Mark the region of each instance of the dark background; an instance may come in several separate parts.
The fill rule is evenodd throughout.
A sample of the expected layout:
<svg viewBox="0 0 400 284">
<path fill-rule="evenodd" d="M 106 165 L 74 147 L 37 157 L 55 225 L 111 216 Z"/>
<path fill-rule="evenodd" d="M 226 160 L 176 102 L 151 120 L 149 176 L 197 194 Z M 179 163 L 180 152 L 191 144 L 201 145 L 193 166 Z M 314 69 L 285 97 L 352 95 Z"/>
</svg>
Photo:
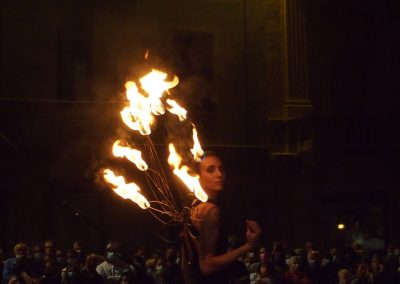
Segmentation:
<svg viewBox="0 0 400 284">
<path fill-rule="evenodd" d="M 230 230 L 243 235 L 245 218 L 257 219 L 263 228 L 265 242 L 284 238 L 293 247 L 301 246 L 310 239 L 323 249 L 342 241 L 335 231 L 336 224 L 343 221 L 349 227 L 354 219 L 360 219 L 363 229 L 371 236 L 391 241 L 399 239 L 398 203 L 399 197 L 398 160 L 399 124 L 398 103 L 398 22 L 396 1 L 354 1 L 304 0 L 309 94 L 314 107 L 307 118 L 312 132 L 312 150 L 289 155 L 275 155 L 269 142 L 284 126 L 269 123 L 273 112 L 272 98 L 283 97 L 277 81 L 279 69 L 270 68 L 264 59 L 279 60 L 281 48 L 268 46 L 257 30 L 280 30 L 280 1 L 250 1 L 208 1 L 188 3 L 155 1 L 115 1 L 111 3 L 100 1 L 38 1 L 4 1 L 2 12 L 2 93 L 0 99 L 0 178 L 0 244 L 8 253 L 15 242 L 24 241 L 31 243 L 51 238 L 66 246 L 76 239 L 84 239 L 91 249 L 101 249 L 109 238 L 122 240 L 130 248 L 143 244 L 154 246 L 164 245 L 154 234 L 160 227 L 149 214 L 136 206 L 115 196 L 110 190 L 96 181 L 99 168 L 110 163 L 118 167 L 119 162 L 110 160 L 109 150 L 114 138 L 127 133 L 119 119 L 120 97 L 125 80 L 144 74 L 152 65 L 178 75 L 181 82 L 174 92 L 185 101 L 205 147 L 221 153 L 227 166 L 228 182 L 224 197 Z M 158 124 L 154 139 L 161 157 L 165 152 L 162 126 Z M 265 26 L 257 27 L 258 7 L 264 8 Z M 150 49 L 150 60 L 144 61 L 143 54 Z M 132 181 L 137 174 L 130 170 Z"/>
</svg>

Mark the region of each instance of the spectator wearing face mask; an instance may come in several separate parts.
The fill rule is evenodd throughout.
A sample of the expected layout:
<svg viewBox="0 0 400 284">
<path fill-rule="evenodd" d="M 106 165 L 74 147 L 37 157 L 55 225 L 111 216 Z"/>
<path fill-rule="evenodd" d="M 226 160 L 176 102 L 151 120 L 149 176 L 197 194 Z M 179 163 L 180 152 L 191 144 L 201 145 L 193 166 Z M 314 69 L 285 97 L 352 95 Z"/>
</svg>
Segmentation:
<svg viewBox="0 0 400 284">
<path fill-rule="evenodd" d="M 106 251 L 105 254 L 106 260 L 98 265 L 96 268 L 97 273 L 99 273 L 103 278 L 106 284 L 109 283 L 118 283 L 121 279 L 124 272 L 132 271 L 133 269 L 129 264 L 122 260 L 122 254 L 121 247 L 120 243 L 116 242 L 109 242 L 106 247 Z"/>
<path fill-rule="evenodd" d="M 80 274 L 80 270 L 78 265 L 76 264 L 69 264 L 66 269 L 66 273 L 64 278 L 61 283 L 62 284 L 81 284 L 79 281 Z"/>
<path fill-rule="evenodd" d="M 27 245 L 23 243 L 18 243 L 14 248 L 14 257 L 8 259 L 4 262 L 3 273 L 3 283 L 8 283 L 11 277 L 17 281 L 21 280 L 26 282 L 32 281 L 31 275 L 32 265 L 32 261 L 27 257 L 28 249 Z"/>
<path fill-rule="evenodd" d="M 67 270 L 69 266 L 73 265 L 80 266 L 78 258 L 75 251 L 71 250 L 67 252 L 66 257 L 66 261 L 65 268 L 64 266 L 61 270 L 61 277 L 63 281 L 66 279 Z"/>
</svg>

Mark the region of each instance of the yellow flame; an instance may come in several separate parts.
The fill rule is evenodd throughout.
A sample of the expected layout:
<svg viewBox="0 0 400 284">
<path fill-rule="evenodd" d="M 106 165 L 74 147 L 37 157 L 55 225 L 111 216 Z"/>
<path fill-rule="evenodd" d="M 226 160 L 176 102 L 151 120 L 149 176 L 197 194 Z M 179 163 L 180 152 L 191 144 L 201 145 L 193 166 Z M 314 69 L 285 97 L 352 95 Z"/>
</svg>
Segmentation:
<svg viewBox="0 0 400 284">
<path fill-rule="evenodd" d="M 149 135 L 151 132 L 151 125 L 155 122 L 154 115 L 161 115 L 165 113 L 165 108 L 161 100 L 163 93 L 176 86 L 179 82 L 179 80 L 175 75 L 172 81 L 165 81 L 167 74 L 154 69 L 139 80 L 143 89 L 148 95 L 141 94 L 135 82 L 129 81 L 125 84 L 126 90 L 126 97 L 130 102 L 130 106 L 125 108 L 121 112 L 121 116 L 124 123 L 133 130 L 139 131 L 143 135 Z"/>
<path fill-rule="evenodd" d="M 187 112 L 186 109 L 185 109 L 178 104 L 175 100 L 167 99 L 166 102 L 172 107 L 168 108 L 168 111 L 178 116 L 179 120 L 182 121 L 186 120 L 187 116 Z"/>
<path fill-rule="evenodd" d="M 129 81 L 125 84 L 126 90 L 126 94 L 127 98 L 130 102 L 130 106 L 124 108 L 121 112 L 121 116 L 123 121 L 127 126 L 133 130 L 139 131 L 143 135 L 149 135 L 151 132 L 151 126 L 154 121 L 154 116 L 152 115 L 151 108 L 150 100 L 138 91 L 137 85 L 133 82 Z"/>
<path fill-rule="evenodd" d="M 121 157 L 121 158 L 125 157 L 130 161 L 135 164 L 138 169 L 142 171 L 146 171 L 148 168 L 148 166 L 141 156 L 141 151 L 129 147 L 123 146 L 121 144 L 121 140 L 118 140 L 114 142 L 113 147 L 113 155 L 117 157 Z"/>
<path fill-rule="evenodd" d="M 194 192 L 195 195 L 200 201 L 205 202 L 209 199 L 207 195 L 202 188 L 200 184 L 199 177 L 198 175 L 193 176 L 189 174 L 189 169 L 186 165 L 181 166 L 182 159 L 176 151 L 174 146 L 171 142 L 169 145 L 169 151 L 170 153 L 168 159 L 168 163 L 174 168 L 173 173 L 178 176 L 191 192 Z"/>
<path fill-rule="evenodd" d="M 195 161 L 198 162 L 200 162 L 204 154 L 204 152 L 201 147 L 201 145 L 198 138 L 197 131 L 194 124 L 192 124 L 193 128 L 193 142 L 194 144 L 192 149 L 191 150 L 192 153 Z"/>
<path fill-rule="evenodd" d="M 140 79 L 141 85 L 144 90 L 148 93 L 151 99 L 160 99 L 165 91 L 176 86 L 179 82 L 178 76 L 174 76 L 173 80 L 171 81 L 165 81 L 167 74 L 155 69 L 152 70 L 152 71 Z"/>
<path fill-rule="evenodd" d="M 123 198 L 128 199 L 134 202 L 139 205 L 142 209 L 146 209 L 150 207 L 150 205 L 146 198 L 141 194 L 139 193 L 140 189 L 135 183 L 128 183 L 127 185 L 123 176 L 116 176 L 113 171 L 109 169 L 105 169 L 103 173 L 104 178 L 107 182 L 113 186 L 113 191 Z"/>
<path fill-rule="evenodd" d="M 169 154 L 168 161 L 169 165 L 173 166 L 174 169 L 179 167 L 182 161 L 182 159 L 177 153 L 173 144 L 171 142 L 169 145 Z"/>
</svg>

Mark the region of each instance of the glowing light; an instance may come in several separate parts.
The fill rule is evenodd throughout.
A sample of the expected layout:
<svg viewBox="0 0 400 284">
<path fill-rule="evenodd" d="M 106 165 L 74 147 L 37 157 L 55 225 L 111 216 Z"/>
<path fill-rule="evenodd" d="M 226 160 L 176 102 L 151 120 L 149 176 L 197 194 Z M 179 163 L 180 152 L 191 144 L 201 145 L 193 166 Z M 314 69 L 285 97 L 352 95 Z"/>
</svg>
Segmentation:
<svg viewBox="0 0 400 284">
<path fill-rule="evenodd" d="M 125 146 L 121 146 L 121 140 L 117 140 L 113 145 L 113 152 L 114 156 L 123 158 L 124 157 L 125 157 L 130 161 L 135 164 L 138 169 L 142 171 L 146 171 L 148 168 L 148 166 L 141 156 L 141 151 Z"/>
<path fill-rule="evenodd" d="M 187 112 L 186 109 L 182 108 L 176 101 L 169 99 L 166 100 L 166 101 L 170 106 L 170 108 L 168 108 L 168 111 L 178 116 L 179 120 L 182 121 L 186 120 L 187 116 Z"/>
<path fill-rule="evenodd" d="M 201 145 L 198 138 L 197 131 L 194 124 L 192 124 L 193 128 L 193 142 L 194 144 L 192 149 L 191 150 L 192 153 L 195 161 L 198 162 L 200 162 L 204 154 L 204 152 L 201 147 Z"/>
<path fill-rule="evenodd" d="M 171 142 L 169 145 L 169 151 L 170 153 L 168 158 L 168 162 L 173 168 L 173 173 L 178 176 L 191 192 L 194 192 L 195 195 L 200 201 L 205 202 L 209 199 L 207 195 L 202 188 L 200 184 L 199 177 L 198 175 L 193 175 L 195 176 L 189 174 L 189 169 L 186 165 L 181 166 L 182 159 L 176 151 L 174 146 Z"/>
<path fill-rule="evenodd" d="M 337 225 L 337 228 L 340 230 L 344 230 L 345 229 L 345 225 L 341 223 Z"/>
<path fill-rule="evenodd" d="M 135 183 L 130 183 L 126 184 L 124 177 L 120 176 L 116 176 L 113 171 L 109 169 L 104 169 L 103 176 L 106 181 L 107 182 L 112 185 L 113 191 L 123 198 L 128 199 L 139 205 L 142 209 L 146 209 L 150 207 L 150 205 L 146 198 L 141 194 L 139 193 L 140 189 Z"/>
</svg>

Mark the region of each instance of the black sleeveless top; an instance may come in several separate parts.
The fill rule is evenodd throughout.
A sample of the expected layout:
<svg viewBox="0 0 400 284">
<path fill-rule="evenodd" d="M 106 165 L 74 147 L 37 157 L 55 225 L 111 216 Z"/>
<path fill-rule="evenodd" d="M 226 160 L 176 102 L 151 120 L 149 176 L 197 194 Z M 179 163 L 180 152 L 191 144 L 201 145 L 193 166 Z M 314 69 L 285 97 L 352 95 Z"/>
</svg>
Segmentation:
<svg viewBox="0 0 400 284">
<path fill-rule="evenodd" d="M 209 275 L 205 276 L 201 273 L 200 269 L 199 258 L 199 253 L 193 243 L 191 243 L 192 259 L 188 259 L 185 255 L 185 250 L 183 250 L 182 255 L 182 272 L 184 277 L 185 283 L 190 284 L 200 284 L 207 283 L 212 284 L 216 283 L 221 284 L 229 283 L 229 268 L 227 268 Z M 219 255 L 223 254 L 227 252 L 228 242 L 226 229 L 224 219 L 221 211 L 219 226 L 219 230 L 218 237 L 215 249 L 215 254 Z M 192 225 L 190 219 L 189 220 L 191 227 L 191 234 L 199 238 L 207 236 L 201 236 L 199 231 Z M 199 203 L 192 204 L 192 208 L 198 205 Z M 208 202 L 212 203 L 218 206 L 217 204 L 209 200 Z M 192 241 L 194 240 L 190 240 L 189 243 Z"/>
</svg>

